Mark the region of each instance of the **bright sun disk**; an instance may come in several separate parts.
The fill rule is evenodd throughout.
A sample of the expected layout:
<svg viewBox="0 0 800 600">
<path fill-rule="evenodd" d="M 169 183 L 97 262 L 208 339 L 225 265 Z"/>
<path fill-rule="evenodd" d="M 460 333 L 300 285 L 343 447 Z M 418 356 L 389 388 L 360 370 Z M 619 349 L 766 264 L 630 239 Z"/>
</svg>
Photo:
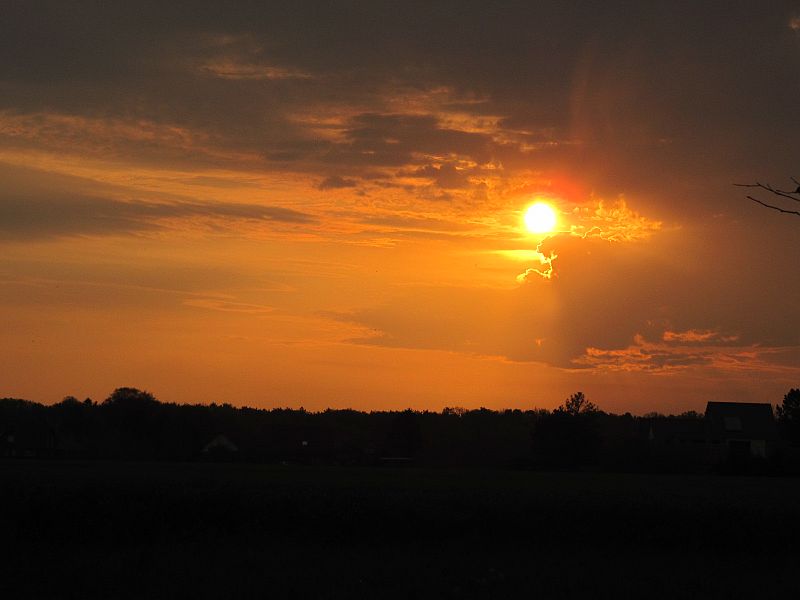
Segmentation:
<svg viewBox="0 0 800 600">
<path fill-rule="evenodd" d="M 548 233 L 553 231 L 557 223 L 557 216 L 555 211 L 549 204 L 542 202 L 537 202 L 527 208 L 524 217 L 524 222 L 527 229 L 532 233 Z"/>
</svg>

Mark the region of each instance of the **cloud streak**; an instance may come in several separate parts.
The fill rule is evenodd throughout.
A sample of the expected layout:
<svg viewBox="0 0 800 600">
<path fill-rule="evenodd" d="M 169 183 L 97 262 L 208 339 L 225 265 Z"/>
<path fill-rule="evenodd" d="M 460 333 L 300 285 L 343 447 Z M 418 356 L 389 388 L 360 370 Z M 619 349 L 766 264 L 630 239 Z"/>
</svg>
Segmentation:
<svg viewBox="0 0 800 600">
<path fill-rule="evenodd" d="M 662 342 L 650 342 L 639 334 L 634 336 L 633 343 L 623 348 L 614 349 L 586 348 L 585 353 L 572 361 L 575 366 L 603 371 L 624 372 L 643 372 L 667 375 L 704 367 L 731 374 L 741 374 L 770 373 L 783 376 L 800 374 L 800 368 L 793 362 L 800 354 L 800 346 L 766 347 L 758 345 L 735 345 L 738 336 L 725 336 L 711 330 L 682 332 L 665 332 Z"/>
<path fill-rule="evenodd" d="M 17 240 L 80 235 L 114 235 L 139 232 L 167 227 L 170 222 L 201 219 L 220 224 L 232 221 L 248 221 L 296 225 L 313 223 L 315 219 L 311 215 L 288 208 L 250 204 L 223 204 L 176 202 L 123 201 L 69 192 L 50 196 L 16 196 L 0 192 L 0 239 Z"/>
</svg>

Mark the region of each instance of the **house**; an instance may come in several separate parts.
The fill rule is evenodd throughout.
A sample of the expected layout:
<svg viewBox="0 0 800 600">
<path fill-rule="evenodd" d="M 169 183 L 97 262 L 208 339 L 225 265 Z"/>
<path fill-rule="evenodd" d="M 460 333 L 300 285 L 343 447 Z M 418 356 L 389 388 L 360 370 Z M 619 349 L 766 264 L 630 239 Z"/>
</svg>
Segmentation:
<svg viewBox="0 0 800 600">
<path fill-rule="evenodd" d="M 204 456 L 216 458 L 230 458 L 236 455 L 239 450 L 238 446 L 223 434 L 217 434 L 204 446 L 202 451 Z"/>
<path fill-rule="evenodd" d="M 733 460 L 746 460 L 752 458 L 768 458 L 776 452 L 781 441 L 771 404 L 760 403 L 708 402 L 705 415 L 707 439 L 717 457 Z"/>
<path fill-rule="evenodd" d="M 758 403 L 708 402 L 704 418 L 657 417 L 640 420 L 640 435 L 647 439 L 651 458 L 666 468 L 685 469 L 710 467 L 724 464 L 743 469 L 751 460 L 772 458 L 780 447 L 779 431 L 770 404 Z"/>
</svg>

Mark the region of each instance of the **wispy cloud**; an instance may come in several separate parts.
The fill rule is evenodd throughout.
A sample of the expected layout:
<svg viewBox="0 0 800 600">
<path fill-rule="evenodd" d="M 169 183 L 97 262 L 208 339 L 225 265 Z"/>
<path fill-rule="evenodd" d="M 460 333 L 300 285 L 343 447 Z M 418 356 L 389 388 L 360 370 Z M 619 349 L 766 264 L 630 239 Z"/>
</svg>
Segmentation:
<svg viewBox="0 0 800 600">
<path fill-rule="evenodd" d="M 684 331 L 665 331 L 662 337 L 663 341 L 667 342 L 690 343 L 724 342 L 722 343 L 734 342 L 739 339 L 739 335 L 732 334 L 730 335 L 724 335 L 717 331 L 706 329 L 691 329 Z"/>
<path fill-rule="evenodd" d="M 589 205 L 576 207 L 569 217 L 574 222 L 570 224 L 570 234 L 584 238 L 593 237 L 615 242 L 628 242 L 645 240 L 662 229 L 662 223 L 644 216 L 631 209 L 624 197 L 620 197 L 616 200 L 611 202 L 601 199 L 591 200 Z"/>
<path fill-rule="evenodd" d="M 311 215 L 288 208 L 250 204 L 178 202 L 125 201 L 67 192 L 44 196 L 11 196 L 0 191 L 0 239 L 13 240 L 80 235 L 112 235 L 144 231 L 168 226 L 172 222 L 194 219 L 206 219 L 219 225 L 232 220 L 243 220 L 292 224 L 305 224 L 316 220 Z"/>
<path fill-rule="evenodd" d="M 517 281 L 522 283 L 538 278 L 549 280 L 557 276 L 554 262 L 558 257 L 557 248 L 559 241 L 568 237 L 603 240 L 612 243 L 644 241 L 662 229 L 662 223 L 648 218 L 631 209 L 624 198 L 620 198 L 613 202 L 591 199 L 588 206 L 577 206 L 563 217 L 569 220 L 568 230 L 547 236 L 538 244 L 535 252 L 539 262 L 544 268 L 529 268 L 517 276 Z"/>
<path fill-rule="evenodd" d="M 317 187 L 320 190 L 324 190 L 350 188 L 354 187 L 358 184 L 355 180 L 342 177 L 338 175 L 335 175 L 324 178 Z"/>
<path fill-rule="evenodd" d="M 547 280 L 552 279 L 555 275 L 553 263 L 558 257 L 553 250 L 549 250 L 546 255 L 543 247 L 546 241 L 552 238 L 546 238 L 546 240 L 541 242 L 537 247 L 535 251 L 535 255 L 539 262 L 544 267 L 540 269 L 531 267 L 527 269 L 516 277 L 517 282 L 522 283 L 526 282 L 538 277 Z"/>
<path fill-rule="evenodd" d="M 184 301 L 183 305 L 211 310 L 225 312 L 252 314 L 266 314 L 274 311 L 274 307 L 256 304 L 238 302 L 216 298 L 192 298 Z"/>
<path fill-rule="evenodd" d="M 274 80 L 297 79 L 310 79 L 311 75 L 305 72 L 266 64 L 252 63 L 240 63 L 233 60 L 211 60 L 201 66 L 201 70 L 221 79 L 238 80 Z"/>
<path fill-rule="evenodd" d="M 613 349 L 588 347 L 583 355 L 574 359 L 572 363 L 579 367 L 596 369 L 601 371 L 644 372 L 663 374 L 677 373 L 697 367 L 705 367 L 727 373 L 751 373 L 800 374 L 800 368 L 791 362 L 800 354 L 800 347 L 766 347 L 758 345 L 735 345 L 736 336 L 724 336 L 710 330 L 679 332 L 664 332 L 663 341 L 650 342 L 638 333 L 628 347 Z"/>
</svg>

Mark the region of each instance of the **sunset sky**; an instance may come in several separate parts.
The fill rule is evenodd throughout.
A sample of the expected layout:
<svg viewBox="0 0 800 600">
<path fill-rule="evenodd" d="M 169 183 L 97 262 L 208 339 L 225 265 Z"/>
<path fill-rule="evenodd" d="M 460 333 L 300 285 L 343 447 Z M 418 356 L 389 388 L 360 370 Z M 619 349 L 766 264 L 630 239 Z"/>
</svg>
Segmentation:
<svg viewBox="0 0 800 600">
<path fill-rule="evenodd" d="M 708 399 L 779 403 L 789 387 L 800 387 L 800 218 L 757 206 L 736 183 L 766 182 L 785 190 L 800 173 L 800 2 L 192 2 L 45 2 L 6 0 L 0 6 L 0 395 L 51 403 L 68 394 L 102 400 L 117 386 L 138 386 L 169 402 L 229 402 L 240 406 L 378 409 L 464 407 L 553 408 L 578 389 L 606 411 L 635 413 L 703 410 Z M 550 205 L 558 219 L 552 232 L 533 233 L 525 227 L 524 211 L 537 201 Z"/>
</svg>

